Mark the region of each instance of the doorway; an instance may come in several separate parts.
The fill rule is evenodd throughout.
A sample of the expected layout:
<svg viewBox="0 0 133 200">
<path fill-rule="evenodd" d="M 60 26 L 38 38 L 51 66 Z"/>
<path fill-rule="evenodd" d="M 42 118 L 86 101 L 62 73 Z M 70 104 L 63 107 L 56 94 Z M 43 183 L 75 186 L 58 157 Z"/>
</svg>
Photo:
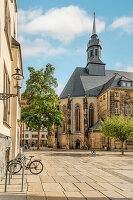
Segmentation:
<svg viewBox="0 0 133 200">
<path fill-rule="evenodd" d="M 76 142 L 76 149 L 80 149 L 80 140 L 77 139 Z"/>
</svg>

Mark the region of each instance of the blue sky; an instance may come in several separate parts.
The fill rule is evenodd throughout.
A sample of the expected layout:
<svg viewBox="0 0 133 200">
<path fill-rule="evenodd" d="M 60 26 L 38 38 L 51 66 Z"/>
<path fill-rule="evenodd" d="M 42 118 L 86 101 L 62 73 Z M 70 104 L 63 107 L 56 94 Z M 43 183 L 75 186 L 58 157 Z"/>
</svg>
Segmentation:
<svg viewBox="0 0 133 200">
<path fill-rule="evenodd" d="M 59 94 L 67 82 L 76 67 L 85 67 L 87 58 L 86 57 L 86 47 L 91 35 L 94 9 L 96 13 L 96 26 L 98 35 L 102 43 L 102 61 L 106 63 L 106 69 L 124 70 L 133 72 L 133 0 L 109 0 L 69 0 L 18 0 L 18 39 L 22 47 L 22 52 L 24 75 L 25 78 L 22 92 L 25 88 L 25 82 L 28 78 L 28 66 L 32 66 L 38 69 L 45 67 L 47 63 L 51 63 L 55 68 L 55 77 L 57 78 L 59 86 L 56 92 Z"/>
</svg>

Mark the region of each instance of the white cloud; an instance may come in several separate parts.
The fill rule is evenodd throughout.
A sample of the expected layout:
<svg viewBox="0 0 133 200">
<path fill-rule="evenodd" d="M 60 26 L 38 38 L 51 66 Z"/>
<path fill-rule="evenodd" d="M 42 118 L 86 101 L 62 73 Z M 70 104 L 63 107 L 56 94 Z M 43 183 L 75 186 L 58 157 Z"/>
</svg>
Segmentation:
<svg viewBox="0 0 133 200">
<path fill-rule="evenodd" d="M 121 29 L 125 32 L 129 33 L 133 33 L 133 17 L 119 17 L 121 18 L 116 18 L 113 22 L 109 27 L 110 30 L 114 30 L 119 28 L 120 29 Z"/>
<path fill-rule="evenodd" d="M 116 64 L 115 62 L 114 68 L 119 68 L 123 67 L 123 64 L 121 62 L 117 62 Z"/>
<path fill-rule="evenodd" d="M 67 50 L 61 46 L 60 46 L 56 48 L 52 47 L 50 43 L 46 40 L 38 38 L 32 41 L 28 40 L 27 40 L 22 36 L 21 35 L 18 39 L 18 40 L 21 44 L 22 48 L 22 53 L 24 57 L 37 56 L 43 56 L 41 55 L 50 56 L 55 56 L 60 54 L 64 54 L 67 53 Z"/>
<path fill-rule="evenodd" d="M 38 17 L 42 14 L 42 10 L 41 9 L 33 10 L 27 10 L 19 9 L 18 12 L 18 18 L 19 24 L 22 24 L 27 23 L 33 20 Z"/>
<path fill-rule="evenodd" d="M 77 6 L 72 6 L 71 4 L 71 6 L 59 8 L 55 8 L 51 9 L 45 13 L 42 13 L 42 10 L 31 10 L 25 11 L 23 10 L 19 10 L 19 31 L 21 34 L 23 33 L 36 35 L 39 34 L 53 38 L 58 40 L 65 44 L 69 43 L 78 35 L 79 35 L 92 32 L 92 28 L 93 18 L 88 15 L 86 11 L 82 9 Z M 105 22 L 99 19 L 96 19 L 97 33 L 104 31 L 105 27 Z"/>
<path fill-rule="evenodd" d="M 127 70 L 125 71 L 129 72 L 133 72 L 133 65 L 127 65 L 126 68 Z"/>
<path fill-rule="evenodd" d="M 114 66 L 115 69 L 117 70 L 118 69 L 122 71 L 133 72 L 133 65 L 126 65 L 120 62 L 117 62 Z"/>
<path fill-rule="evenodd" d="M 60 95 L 64 88 L 64 87 L 65 86 L 60 83 L 58 83 L 58 87 L 56 88 L 56 92 L 59 96 Z"/>
</svg>

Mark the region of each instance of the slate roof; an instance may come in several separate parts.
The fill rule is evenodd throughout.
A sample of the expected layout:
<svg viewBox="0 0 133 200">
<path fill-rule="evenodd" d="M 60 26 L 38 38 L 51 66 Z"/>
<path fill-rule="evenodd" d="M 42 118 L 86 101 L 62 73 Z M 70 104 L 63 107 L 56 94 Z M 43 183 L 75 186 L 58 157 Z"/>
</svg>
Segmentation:
<svg viewBox="0 0 133 200">
<path fill-rule="evenodd" d="M 60 96 L 61 99 L 64 99 L 68 97 L 68 93 L 71 97 L 77 97 L 84 96 L 85 94 L 85 92 L 88 97 L 98 97 L 100 93 L 104 91 L 108 88 L 120 89 L 124 89 L 133 90 L 133 88 L 126 87 L 122 87 L 118 84 L 121 78 L 124 77 L 133 81 L 133 72 L 118 71 L 112 70 L 105 70 L 105 76 L 93 76 L 88 74 L 85 68 L 81 67 L 77 67 L 71 76 L 62 92 Z"/>
<path fill-rule="evenodd" d="M 101 125 L 101 120 L 98 120 L 94 125 L 93 127 L 89 128 L 89 130 L 87 131 L 92 132 L 92 128 L 95 133 L 95 131 L 99 131 L 99 129 Z"/>
</svg>

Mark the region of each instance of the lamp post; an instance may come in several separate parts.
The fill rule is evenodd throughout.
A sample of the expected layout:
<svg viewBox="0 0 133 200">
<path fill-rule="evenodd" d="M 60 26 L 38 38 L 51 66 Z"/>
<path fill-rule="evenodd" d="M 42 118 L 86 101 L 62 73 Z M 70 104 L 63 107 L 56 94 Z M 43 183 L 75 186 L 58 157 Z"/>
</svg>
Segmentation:
<svg viewBox="0 0 133 200">
<path fill-rule="evenodd" d="M 12 94 L 8 93 L 10 94 L 4 93 L 0 93 L 0 100 L 5 100 L 11 97 L 15 97 L 19 95 L 19 92 L 22 87 L 22 83 L 23 79 L 24 78 L 22 74 L 20 74 L 20 69 L 18 68 L 14 69 L 16 70 L 16 73 L 12 75 L 13 79 L 14 88 L 17 88 L 17 94 Z"/>
</svg>

